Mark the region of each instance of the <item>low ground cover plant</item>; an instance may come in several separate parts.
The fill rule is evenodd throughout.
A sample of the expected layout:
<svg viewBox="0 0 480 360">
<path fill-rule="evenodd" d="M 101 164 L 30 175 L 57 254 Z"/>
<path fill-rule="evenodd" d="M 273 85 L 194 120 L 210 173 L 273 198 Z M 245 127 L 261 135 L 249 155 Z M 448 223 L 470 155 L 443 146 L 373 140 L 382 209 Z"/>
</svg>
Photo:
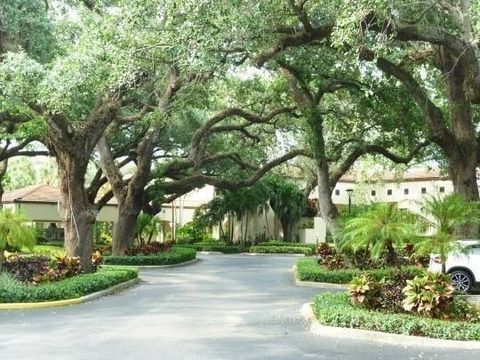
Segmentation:
<svg viewBox="0 0 480 360">
<path fill-rule="evenodd" d="M 103 267 L 94 273 L 82 274 L 54 282 L 46 282 L 35 285 L 24 283 L 16 279 L 11 275 L 7 273 L 0 274 L 0 303 L 14 303 L 37 302 L 60 300 L 73 299 L 99 291 L 134 278 L 138 277 L 138 272 L 136 268 L 122 267 Z"/>
<path fill-rule="evenodd" d="M 188 247 L 173 246 L 171 251 L 145 255 L 141 254 L 130 256 L 104 256 L 104 264 L 109 265 L 128 265 L 135 266 L 172 265 L 181 263 L 192 260 L 196 258 L 196 249 Z"/>
</svg>

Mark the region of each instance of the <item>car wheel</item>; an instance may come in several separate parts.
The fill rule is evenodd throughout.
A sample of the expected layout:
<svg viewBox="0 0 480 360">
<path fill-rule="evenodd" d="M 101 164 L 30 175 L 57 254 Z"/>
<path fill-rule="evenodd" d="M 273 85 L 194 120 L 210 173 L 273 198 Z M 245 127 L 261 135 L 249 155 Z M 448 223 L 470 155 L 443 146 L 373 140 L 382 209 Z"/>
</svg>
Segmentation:
<svg viewBox="0 0 480 360">
<path fill-rule="evenodd" d="M 457 290 L 465 292 L 470 290 L 472 286 L 472 280 L 470 275 L 468 272 L 461 270 L 455 270 L 450 273 L 451 279 Z"/>
</svg>

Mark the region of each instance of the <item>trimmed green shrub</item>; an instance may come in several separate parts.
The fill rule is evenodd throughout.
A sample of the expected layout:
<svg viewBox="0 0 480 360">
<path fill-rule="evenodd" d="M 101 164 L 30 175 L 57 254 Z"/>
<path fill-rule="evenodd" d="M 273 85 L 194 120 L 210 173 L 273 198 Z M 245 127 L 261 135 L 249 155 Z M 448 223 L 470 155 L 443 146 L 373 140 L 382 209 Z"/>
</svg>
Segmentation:
<svg viewBox="0 0 480 360">
<path fill-rule="evenodd" d="M 240 253 L 245 251 L 245 247 L 238 245 L 228 245 L 224 243 L 220 242 L 199 242 L 201 243 L 189 244 L 183 244 L 180 246 L 191 248 L 197 251 L 220 252 L 227 254 Z"/>
<path fill-rule="evenodd" d="M 38 285 L 29 285 L 19 282 L 9 275 L 5 273 L 0 275 L 0 303 L 14 303 L 37 302 L 60 300 L 73 299 L 99 291 L 103 290 L 115 285 L 126 281 L 138 277 L 138 270 L 134 268 L 122 267 L 104 267 L 94 273 L 83 274 L 69 278 L 56 282 L 43 283 Z"/>
<path fill-rule="evenodd" d="M 310 255 L 314 253 L 310 247 L 298 246 L 275 246 L 267 245 L 269 246 L 261 245 L 255 245 L 250 248 L 250 253 L 279 254 L 299 254 Z"/>
<path fill-rule="evenodd" d="M 367 273 L 372 280 L 379 281 L 384 278 L 389 279 L 395 274 L 398 268 L 394 267 L 384 268 L 378 269 L 362 270 L 350 268 L 346 269 L 339 269 L 329 270 L 319 265 L 315 259 L 299 259 L 297 262 L 297 271 L 299 280 L 304 281 L 309 281 L 330 283 L 345 284 L 349 283 L 354 277 L 361 276 L 363 273 Z M 423 274 L 423 269 L 416 267 L 403 267 L 402 272 L 408 273 L 414 276 Z"/>
<path fill-rule="evenodd" d="M 321 324 L 328 326 L 363 329 L 397 334 L 401 334 L 419 336 L 425 336 L 434 338 L 454 340 L 480 340 L 480 323 L 476 323 L 459 321 L 452 321 L 424 318 L 408 314 L 399 314 L 385 313 L 352 306 L 349 301 L 348 294 L 344 293 L 335 294 L 329 293 L 325 293 L 318 296 L 314 299 L 313 311 Z"/>
<path fill-rule="evenodd" d="M 312 254 L 315 253 L 316 249 L 316 244 L 298 243 L 291 242 L 275 241 L 270 241 L 266 242 L 261 242 L 254 245 L 255 246 L 268 246 L 273 247 L 277 246 L 284 247 L 304 247 L 309 248 L 312 250 Z"/>
<path fill-rule="evenodd" d="M 131 266 L 174 265 L 192 260 L 196 258 L 196 250 L 188 247 L 174 247 L 172 251 L 153 255 L 118 256 L 106 256 L 103 262 L 107 265 L 127 265 Z"/>
</svg>

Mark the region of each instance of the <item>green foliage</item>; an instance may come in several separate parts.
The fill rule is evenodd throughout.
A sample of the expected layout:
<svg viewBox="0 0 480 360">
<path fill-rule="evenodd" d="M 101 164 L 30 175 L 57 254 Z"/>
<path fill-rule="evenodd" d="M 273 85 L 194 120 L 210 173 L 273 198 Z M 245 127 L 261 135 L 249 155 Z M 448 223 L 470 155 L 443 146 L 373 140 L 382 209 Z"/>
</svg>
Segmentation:
<svg viewBox="0 0 480 360">
<path fill-rule="evenodd" d="M 422 276 L 416 276 L 413 280 L 408 280 L 404 291 L 405 297 L 403 306 L 406 311 L 416 313 L 423 316 L 435 318 L 448 318 L 452 310 L 455 288 L 449 276 L 444 274 L 428 272 Z"/>
<path fill-rule="evenodd" d="M 246 248 L 240 245 L 230 245 L 223 242 L 208 242 L 204 243 L 200 242 L 199 243 L 180 245 L 183 247 L 187 247 L 195 249 L 196 251 L 215 252 L 221 252 L 225 254 L 237 253 L 241 253 L 247 250 Z"/>
<path fill-rule="evenodd" d="M 98 272 L 87 274 L 83 274 L 56 282 L 39 284 L 40 285 L 27 285 L 15 280 L 10 276 L 6 274 L 0 274 L 0 303 L 40 302 L 58 300 L 73 299 L 99 291 L 134 278 L 138 277 L 138 272 L 135 268 L 121 267 L 102 267 Z"/>
<path fill-rule="evenodd" d="M 107 265 L 121 265 L 136 266 L 171 265 L 178 264 L 192 260 L 196 258 L 196 252 L 194 249 L 183 247 L 174 247 L 172 252 L 161 253 L 156 255 L 146 255 L 124 256 L 106 256 L 103 262 Z"/>
<path fill-rule="evenodd" d="M 149 243 L 153 237 L 159 233 L 159 228 L 161 221 L 155 216 L 145 213 L 141 212 L 137 218 L 136 222 L 135 235 L 136 239 L 139 244 Z"/>
<path fill-rule="evenodd" d="M 267 185 L 269 188 L 269 204 L 281 222 L 289 222 L 293 223 L 297 222 L 306 211 L 306 201 L 305 196 L 297 184 L 282 177 L 274 176 L 270 176 L 265 180 Z"/>
<path fill-rule="evenodd" d="M 7 246 L 16 246 L 20 247 L 24 246 L 30 249 L 35 245 L 37 236 L 35 228 L 25 223 L 29 220 L 22 215 L 8 210 L 0 211 L 0 269 L 3 258 L 3 253 Z"/>
<path fill-rule="evenodd" d="M 372 258 L 378 260 L 386 251 L 388 263 L 393 266 L 396 261 L 396 257 L 395 248 L 402 248 L 406 241 L 411 240 L 414 236 L 414 231 L 412 224 L 413 220 L 413 216 L 405 210 L 399 209 L 396 205 L 387 203 L 375 204 L 370 210 L 361 213 L 358 217 L 348 220 L 345 226 L 344 233 L 343 248 L 349 248 L 356 252 L 361 250 L 369 252 Z"/>
<path fill-rule="evenodd" d="M 366 273 L 360 276 L 356 277 L 355 276 L 349 284 L 349 296 L 351 301 L 353 305 L 360 305 L 369 308 L 374 309 L 380 306 L 381 300 L 381 291 L 382 281 L 378 282 L 371 279 L 369 275 Z"/>
<path fill-rule="evenodd" d="M 454 340 L 480 340 L 480 323 L 473 323 L 462 321 L 448 321 L 435 319 L 423 318 L 414 315 L 406 314 L 400 314 L 384 313 L 352 306 L 349 301 L 348 294 L 344 293 L 337 294 L 325 293 L 318 296 L 314 299 L 313 309 L 319 321 L 324 325 L 329 326 L 361 329 L 385 332 L 389 333 L 431 337 L 434 338 Z"/>
<path fill-rule="evenodd" d="M 249 248 L 249 252 L 252 253 L 278 254 L 297 254 L 312 255 L 314 252 L 311 247 L 298 245 L 281 246 L 261 245 L 255 245 Z"/>
<path fill-rule="evenodd" d="M 459 245 L 454 242 L 457 239 L 456 232 L 460 227 L 478 223 L 480 220 L 480 210 L 479 203 L 466 200 L 461 194 L 452 193 L 443 197 L 437 196 L 428 196 L 422 204 L 423 212 L 418 219 L 419 224 L 424 230 L 433 234 L 420 238 L 414 249 L 419 255 L 439 254 L 442 264 L 445 264 L 448 254 L 454 250 L 458 250 Z"/>
<path fill-rule="evenodd" d="M 182 244 L 190 244 L 205 241 L 208 237 L 204 229 L 199 227 L 196 222 L 185 224 L 185 225 L 176 230 L 176 239 L 177 243 Z"/>
<path fill-rule="evenodd" d="M 313 259 L 299 259 L 297 262 L 297 271 L 299 280 L 304 281 L 309 281 L 330 283 L 345 284 L 349 283 L 354 277 L 358 277 L 365 273 L 374 281 L 380 281 L 384 278 L 388 280 L 392 278 L 398 269 L 393 267 L 390 267 L 378 269 L 372 269 L 363 271 L 358 269 L 343 269 L 329 270 L 321 266 Z M 404 267 L 401 271 L 414 275 L 418 275 L 423 273 L 423 269 L 415 267 Z"/>
</svg>

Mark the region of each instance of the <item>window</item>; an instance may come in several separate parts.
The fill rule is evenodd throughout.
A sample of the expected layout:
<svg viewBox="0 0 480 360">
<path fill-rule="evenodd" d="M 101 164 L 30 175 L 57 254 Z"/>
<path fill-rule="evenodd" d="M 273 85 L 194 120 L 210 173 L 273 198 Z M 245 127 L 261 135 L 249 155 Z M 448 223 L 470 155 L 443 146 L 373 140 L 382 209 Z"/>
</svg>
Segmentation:
<svg viewBox="0 0 480 360">
<path fill-rule="evenodd" d="M 392 189 L 388 189 L 387 191 L 387 195 L 392 195 Z"/>
<path fill-rule="evenodd" d="M 409 194 L 409 190 L 410 189 L 406 188 L 404 190 L 404 195 L 408 195 Z"/>
<path fill-rule="evenodd" d="M 421 192 L 422 194 L 426 194 L 427 190 L 426 192 L 426 188 L 422 187 L 424 188 L 421 188 Z"/>
<path fill-rule="evenodd" d="M 340 190 L 336 189 L 338 190 L 335 190 L 335 194 L 336 196 L 340 195 Z"/>
<path fill-rule="evenodd" d="M 376 196 L 376 191 L 374 190 L 371 191 L 371 196 Z"/>
<path fill-rule="evenodd" d="M 439 192 L 442 193 L 446 192 L 445 191 L 445 186 L 444 188 L 443 186 L 439 188 Z"/>
</svg>

